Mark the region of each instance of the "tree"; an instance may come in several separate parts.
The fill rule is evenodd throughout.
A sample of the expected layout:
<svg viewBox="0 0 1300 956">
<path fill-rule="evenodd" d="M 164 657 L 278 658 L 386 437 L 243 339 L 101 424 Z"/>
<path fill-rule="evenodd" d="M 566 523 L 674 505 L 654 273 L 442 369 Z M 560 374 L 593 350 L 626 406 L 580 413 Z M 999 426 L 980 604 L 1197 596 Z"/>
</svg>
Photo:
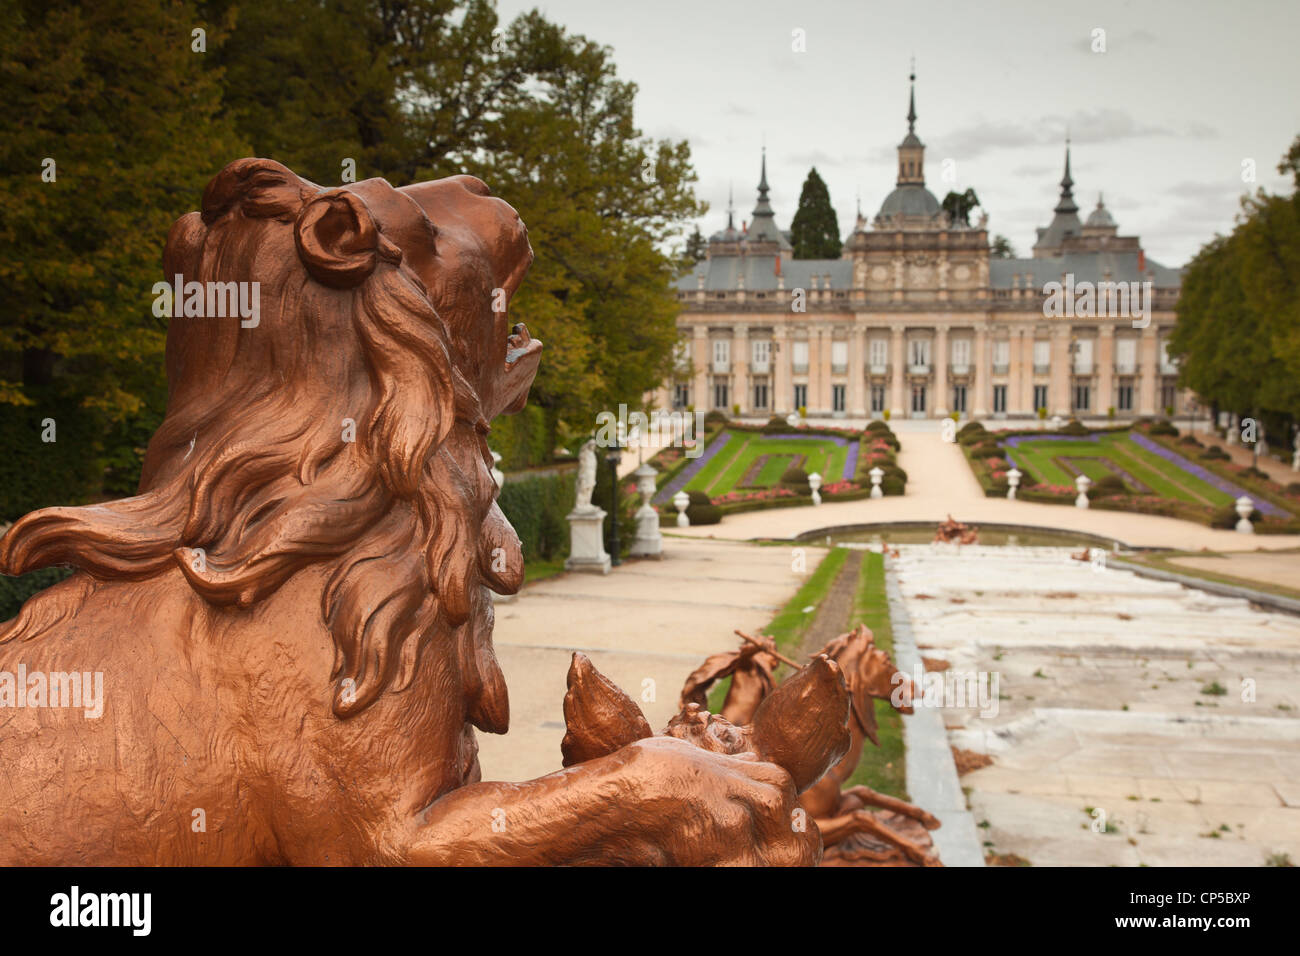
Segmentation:
<svg viewBox="0 0 1300 956">
<path fill-rule="evenodd" d="M 230 122 L 220 116 L 221 89 L 208 57 L 221 44 L 226 24 L 201 18 L 191 4 L 166 0 L 125 0 L 111 5 L 43 0 L 6 4 L 8 28 L 0 41 L 0 79 L 6 107 L 0 125 L 0 165 L 6 186 L 0 193 L 0 295 L 7 307 L 0 334 L 0 402 L 29 406 L 58 401 L 85 424 L 95 420 L 82 456 L 121 458 L 128 472 L 138 472 L 137 446 L 148 429 L 130 423 L 158 421 L 165 400 L 162 361 L 166 321 L 152 316 L 152 285 L 163 278 L 159 264 L 165 237 L 174 220 L 196 206 L 207 179 L 228 160 L 248 152 Z M 206 32 L 199 39 L 191 32 L 200 24 Z"/>
<path fill-rule="evenodd" d="M 973 188 L 967 188 L 963 194 L 951 191 L 947 194 L 942 202 L 942 207 L 948 213 L 951 224 L 969 226 L 970 211 L 981 204 Z"/>
<path fill-rule="evenodd" d="M 1261 190 L 1242 199 L 1242 212 L 1230 236 L 1217 236 L 1203 247 L 1185 269 L 1177 312 L 1178 320 L 1169 341 L 1169 352 L 1180 360 L 1180 384 L 1194 390 L 1206 403 L 1244 415 L 1262 416 L 1275 434 L 1300 417 L 1300 272 L 1300 191 L 1288 196 L 1273 196 Z M 1293 172 L 1300 187 L 1300 140 L 1299 136 L 1278 169 Z"/>
<path fill-rule="evenodd" d="M 825 183 L 813 166 L 803 184 L 797 210 L 791 224 L 791 238 L 794 259 L 835 259 L 841 256 L 843 240 L 839 234 L 838 221 Z"/>
<path fill-rule="evenodd" d="M 995 235 L 990 248 L 990 255 L 992 258 L 1003 259 L 1015 258 L 1016 254 L 1010 240 L 1004 236 L 1000 235 Z"/>
<path fill-rule="evenodd" d="M 682 257 L 683 266 L 688 270 L 698 263 L 707 259 L 707 241 L 696 224 L 691 235 L 687 238 Z"/>
</svg>

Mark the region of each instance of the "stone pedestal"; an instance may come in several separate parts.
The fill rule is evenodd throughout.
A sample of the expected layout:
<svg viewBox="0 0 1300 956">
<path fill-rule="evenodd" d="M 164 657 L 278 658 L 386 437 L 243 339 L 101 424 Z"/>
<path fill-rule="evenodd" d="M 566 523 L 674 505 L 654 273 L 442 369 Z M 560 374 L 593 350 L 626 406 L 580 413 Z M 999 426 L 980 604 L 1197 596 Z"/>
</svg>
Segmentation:
<svg viewBox="0 0 1300 956">
<path fill-rule="evenodd" d="M 571 553 L 565 564 L 566 570 L 590 572 L 608 574 L 611 566 L 611 559 L 605 548 L 603 538 L 603 523 L 606 512 L 598 507 L 592 506 L 588 509 L 575 509 L 566 516 L 571 531 Z"/>
<path fill-rule="evenodd" d="M 642 494 L 642 503 L 636 514 L 637 527 L 636 536 L 630 552 L 631 556 L 662 559 L 662 539 L 659 515 L 651 504 L 651 499 L 655 491 L 657 471 L 649 463 L 644 463 L 632 474 L 637 480 L 638 491 Z"/>
</svg>

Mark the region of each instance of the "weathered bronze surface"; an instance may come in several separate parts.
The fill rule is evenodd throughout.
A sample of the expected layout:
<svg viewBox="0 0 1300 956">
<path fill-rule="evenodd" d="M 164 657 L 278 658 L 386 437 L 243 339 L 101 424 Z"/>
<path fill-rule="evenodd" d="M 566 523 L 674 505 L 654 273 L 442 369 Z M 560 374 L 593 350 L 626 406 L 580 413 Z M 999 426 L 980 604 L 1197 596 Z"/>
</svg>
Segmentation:
<svg viewBox="0 0 1300 956">
<path fill-rule="evenodd" d="M 864 738 L 879 746 L 874 699 L 888 700 L 903 714 L 912 714 L 913 684 L 909 676 L 897 670 L 887 654 L 875 645 L 872 633 L 864 624 L 837 637 L 820 650 L 814 658 L 837 662 L 847 682 L 851 711 L 849 723 L 850 741 L 844 757 L 800 795 L 800 804 L 816 822 L 826 847 L 823 865 L 941 866 L 927 831 L 939 827 L 939 821 L 923 809 L 860 785 L 842 789 L 860 762 Z M 738 650 L 714 655 L 688 677 L 682 692 L 682 704 L 693 707 L 705 700 L 709 687 L 727 675 L 732 680 L 721 715 L 735 725 L 755 719 L 759 704 L 779 695 L 790 681 L 776 684 L 773 675 L 779 660 L 770 639 L 742 636 L 747 641 Z M 880 808 L 880 814 L 865 808 Z"/>
<path fill-rule="evenodd" d="M 504 734 L 509 720 L 506 686 L 493 651 L 490 588 L 509 595 L 522 584 L 523 560 L 518 539 L 496 503 L 487 435 L 493 417 L 523 408 L 542 350 L 505 307 L 533 259 L 526 231 L 514 210 L 466 175 L 397 189 L 380 179 L 324 190 L 270 160 L 232 162 L 209 183 L 199 211 L 179 219 L 166 240 L 163 275 L 198 283 L 259 282 L 261 318 L 248 328 L 236 317 L 177 315 L 167 331 L 167 417 L 150 442 L 138 495 L 100 505 L 48 508 L 21 518 L 0 542 L 0 570 L 11 575 L 62 563 L 77 569 L 71 578 L 33 597 L 0 632 L 0 673 L 102 673 L 105 706 L 98 720 L 63 705 L 0 708 L 0 862 L 38 864 L 682 864 L 815 863 L 822 849 L 815 827 L 793 828 L 798 793 L 845 752 L 847 693 L 834 663 L 816 661 L 789 693 L 803 713 L 777 705 L 749 726 L 704 735 L 738 747 L 704 746 L 689 733 L 652 737 L 615 688 L 579 658 L 570 676 L 564 770 L 524 783 L 481 782 L 473 729 Z"/>
</svg>

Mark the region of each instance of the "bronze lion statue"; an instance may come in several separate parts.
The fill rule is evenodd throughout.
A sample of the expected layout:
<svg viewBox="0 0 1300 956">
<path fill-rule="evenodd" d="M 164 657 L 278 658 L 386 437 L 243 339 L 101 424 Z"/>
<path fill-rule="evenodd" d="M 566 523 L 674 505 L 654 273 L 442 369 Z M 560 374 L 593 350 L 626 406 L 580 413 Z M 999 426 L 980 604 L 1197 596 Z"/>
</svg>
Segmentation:
<svg viewBox="0 0 1300 956">
<path fill-rule="evenodd" d="M 315 864 L 814 863 L 822 851 L 816 830 L 790 826 L 798 789 L 788 771 L 751 753 L 721 753 L 672 736 L 647 736 L 534 781 L 481 782 L 474 731 L 505 733 L 509 719 L 507 689 L 493 651 L 491 590 L 513 594 L 524 577 L 520 541 L 497 505 L 487 438 L 494 417 L 523 408 L 542 347 L 509 318 L 508 302 L 533 260 L 526 230 L 513 208 L 469 175 L 395 188 L 382 179 L 323 189 L 269 159 L 232 162 L 207 184 L 200 209 L 175 222 L 164 248 L 165 277 L 200 283 L 258 283 L 261 316 L 257 323 L 174 311 L 167 334 L 168 408 L 148 447 L 137 495 L 100 505 L 46 508 L 21 518 L 0 541 L 0 571 L 11 575 L 58 564 L 75 568 L 72 577 L 32 597 L 0 631 L 0 673 L 103 675 L 102 717 L 31 695 L 24 706 L 0 706 L 0 862 L 8 864 Z"/>
</svg>

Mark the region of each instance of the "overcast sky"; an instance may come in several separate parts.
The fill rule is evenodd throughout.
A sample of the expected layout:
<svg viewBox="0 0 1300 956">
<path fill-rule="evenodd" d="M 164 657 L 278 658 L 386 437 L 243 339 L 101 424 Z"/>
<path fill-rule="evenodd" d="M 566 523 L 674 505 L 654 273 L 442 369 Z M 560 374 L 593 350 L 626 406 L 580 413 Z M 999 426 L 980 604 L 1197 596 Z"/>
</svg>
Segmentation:
<svg viewBox="0 0 1300 956">
<path fill-rule="evenodd" d="M 1300 3 L 1295 0 L 1102 0 L 1065 4 L 1047 0 L 801 0 L 795 3 L 766 0 L 497 0 L 503 20 L 535 6 L 568 29 L 612 47 L 620 77 L 637 82 L 636 120 L 644 134 L 688 140 L 699 177 L 698 193 L 712 208 L 700 224 L 706 235 L 725 225 L 728 184 L 735 183 L 737 220 L 750 218 L 764 139 L 777 223 L 788 229 L 806 173 L 814 164 L 827 182 L 843 235 L 852 226 L 857 192 L 870 219 L 895 183 L 895 148 L 906 131 L 909 59 L 916 56 L 918 135 L 926 142 L 926 185 L 941 199 L 949 189 L 975 188 L 989 216 L 989 232 L 1007 235 L 1019 255 L 1029 255 L 1036 226 L 1047 226 L 1059 192 L 1066 130 L 1072 139 L 1076 201 L 1085 217 L 1101 191 L 1123 235 L 1138 234 L 1151 257 L 1169 266 L 1181 266 L 1213 233 L 1230 231 L 1243 189 L 1290 190 L 1275 166 L 1300 130 Z M 1256 160 L 1257 184 L 1242 183 L 1244 159 Z M 792 52 L 792 30 L 805 30 L 806 53 Z M 1092 53 L 1092 32 L 1104 28 L 1106 52 Z M 955 184 L 940 179 L 946 157 L 955 161 Z"/>
</svg>

